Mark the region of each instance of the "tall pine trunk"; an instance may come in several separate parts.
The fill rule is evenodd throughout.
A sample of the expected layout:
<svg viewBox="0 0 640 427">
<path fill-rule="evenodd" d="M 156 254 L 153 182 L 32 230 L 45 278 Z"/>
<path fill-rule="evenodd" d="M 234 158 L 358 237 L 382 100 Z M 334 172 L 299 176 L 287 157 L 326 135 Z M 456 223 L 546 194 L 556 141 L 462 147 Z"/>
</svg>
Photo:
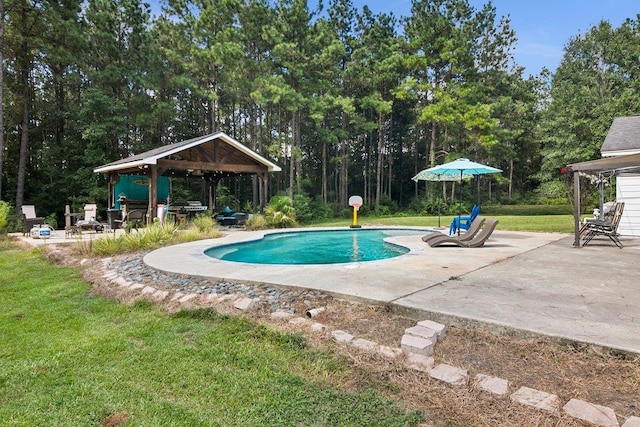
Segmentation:
<svg viewBox="0 0 640 427">
<path fill-rule="evenodd" d="M 4 45 L 5 47 L 4 38 L 4 0 L 0 0 L 0 200 L 2 200 L 3 166 L 4 162 L 4 111 L 3 107 L 4 103 L 3 80 L 4 72 L 3 74 L 4 67 L 1 65 L 4 64 Z"/>
<path fill-rule="evenodd" d="M 28 153 L 29 135 L 29 99 L 30 101 L 29 78 L 31 61 L 29 57 L 29 48 L 26 35 L 27 31 L 27 11 L 24 7 L 21 14 L 22 26 L 25 32 L 21 43 L 22 57 L 20 62 L 22 63 L 20 73 L 22 88 L 23 106 L 23 113 L 21 129 L 21 135 L 18 164 L 18 170 L 16 194 L 16 209 L 20 209 L 24 201 L 24 194 Z"/>
<path fill-rule="evenodd" d="M 23 113 L 21 129 L 21 136 L 19 154 L 18 170 L 16 196 L 16 209 L 22 207 L 24 200 L 24 193 L 26 174 L 26 167 L 28 154 L 29 132 L 29 97 L 28 72 L 26 69 L 22 71 L 22 77 L 24 86 L 23 91 Z"/>
<path fill-rule="evenodd" d="M 382 187 L 383 179 L 382 168 L 384 159 L 383 150 L 384 143 L 383 128 L 383 121 L 382 112 L 378 112 L 378 133 L 377 150 L 378 158 L 377 156 L 376 175 L 376 212 L 379 213 L 380 207 L 380 203 L 382 192 Z"/>
</svg>

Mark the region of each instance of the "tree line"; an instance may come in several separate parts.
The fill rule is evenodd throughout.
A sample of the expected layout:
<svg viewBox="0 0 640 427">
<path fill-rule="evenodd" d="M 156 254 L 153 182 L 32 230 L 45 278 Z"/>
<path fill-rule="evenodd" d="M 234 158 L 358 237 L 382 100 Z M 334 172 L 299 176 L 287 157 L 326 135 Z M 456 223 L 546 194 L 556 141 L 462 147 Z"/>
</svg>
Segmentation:
<svg viewBox="0 0 640 427">
<path fill-rule="evenodd" d="M 282 167 L 282 172 L 272 176 L 271 193 L 306 198 L 316 207 L 346 208 L 349 195 L 362 194 L 366 206 L 379 212 L 390 207 L 429 206 L 434 200 L 453 205 L 460 190 L 470 199 L 481 193 L 483 201 L 516 202 L 535 198 L 564 199 L 568 190 L 559 169 L 566 164 L 599 157 L 599 148 L 613 117 L 637 113 L 640 33 L 638 17 L 628 19 L 617 29 L 605 21 L 568 41 L 562 62 L 556 72 L 527 77 L 512 56 L 518 39 L 508 17 L 498 16 L 491 1 L 476 9 L 466 0 L 412 0 L 410 14 L 402 17 L 355 8 L 350 0 L 330 0 L 328 5 L 300 0 L 162 0 L 160 13 L 139 0 L 0 0 L 2 51 L 0 81 L 0 198 L 16 205 L 36 204 L 40 211 L 62 213 L 65 204 L 96 201 L 106 208 L 107 177 L 93 174 L 94 167 L 160 146 L 221 130 Z M 461 156 L 502 169 L 503 175 L 478 180 L 471 185 L 414 183 L 410 178 L 420 170 Z M 236 201 L 251 200 L 249 178 L 236 178 L 225 184 Z"/>
</svg>

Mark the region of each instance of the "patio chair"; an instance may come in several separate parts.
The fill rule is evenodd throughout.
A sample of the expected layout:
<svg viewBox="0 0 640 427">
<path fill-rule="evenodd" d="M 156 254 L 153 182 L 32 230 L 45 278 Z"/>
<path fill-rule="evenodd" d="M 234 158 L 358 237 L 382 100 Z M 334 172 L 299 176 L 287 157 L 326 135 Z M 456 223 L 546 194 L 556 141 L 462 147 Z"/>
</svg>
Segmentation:
<svg viewBox="0 0 640 427">
<path fill-rule="evenodd" d="M 482 216 L 477 216 L 467 231 L 463 234 L 457 237 L 460 241 L 467 241 L 472 239 L 480 230 L 484 224 L 486 220 L 486 218 Z M 450 237 L 447 235 L 439 232 L 435 232 L 426 235 L 421 238 L 426 244 L 432 239 L 437 238 L 440 236 L 445 236 Z"/>
<path fill-rule="evenodd" d="M 623 248 L 622 244 L 619 240 L 617 231 L 624 208 L 624 202 L 616 202 L 613 215 L 611 221 L 603 220 L 593 220 L 584 224 L 581 230 L 581 234 L 584 238 L 583 246 L 587 246 L 596 236 L 606 236 L 615 243 L 618 248 Z"/>
<path fill-rule="evenodd" d="M 475 219 L 479 215 L 480 211 L 480 205 L 474 205 L 469 216 L 458 216 L 454 217 L 450 225 L 449 234 L 452 235 L 457 233 L 458 229 L 463 230 L 468 230 Z"/>
<path fill-rule="evenodd" d="M 41 225 L 45 224 L 45 217 L 39 217 L 36 215 L 35 206 L 33 205 L 22 205 L 21 209 L 23 217 L 23 236 L 29 235 L 32 228 L 36 225 Z"/>
<path fill-rule="evenodd" d="M 132 210 L 127 213 L 126 219 L 126 223 L 127 221 L 129 227 L 137 229 L 139 227 L 144 225 L 145 217 L 145 213 L 140 210 Z"/>
<path fill-rule="evenodd" d="M 102 232 L 105 226 L 96 220 L 97 216 L 97 204 L 84 204 L 84 219 L 76 221 L 75 228 L 82 230 L 86 229 L 93 230 L 96 232 Z"/>
<path fill-rule="evenodd" d="M 495 219 L 488 219 L 484 226 L 472 239 L 464 241 L 460 240 L 460 238 L 456 236 L 449 236 L 443 235 L 428 241 L 429 246 L 434 247 L 449 245 L 455 245 L 460 247 L 475 248 L 483 246 L 495 229 L 499 221 Z"/>
</svg>

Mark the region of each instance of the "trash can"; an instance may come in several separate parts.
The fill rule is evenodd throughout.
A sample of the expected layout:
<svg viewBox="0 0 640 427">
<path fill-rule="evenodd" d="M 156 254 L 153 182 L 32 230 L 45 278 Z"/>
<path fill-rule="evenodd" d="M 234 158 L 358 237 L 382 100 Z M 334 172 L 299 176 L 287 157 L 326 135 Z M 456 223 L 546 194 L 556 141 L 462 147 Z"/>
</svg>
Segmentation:
<svg viewBox="0 0 640 427">
<path fill-rule="evenodd" d="M 121 217 L 121 211 L 120 209 L 110 208 L 112 209 L 107 209 L 107 219 L 110 229 L 116 229 L 120 223 Z"/>
</svg>

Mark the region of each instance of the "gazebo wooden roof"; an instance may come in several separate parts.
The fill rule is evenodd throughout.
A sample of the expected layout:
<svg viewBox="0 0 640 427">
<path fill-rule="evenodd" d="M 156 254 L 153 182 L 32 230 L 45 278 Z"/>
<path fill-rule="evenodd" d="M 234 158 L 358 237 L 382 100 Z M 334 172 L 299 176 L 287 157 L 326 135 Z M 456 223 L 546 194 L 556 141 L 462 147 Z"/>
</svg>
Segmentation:
<svg viewBox="0 0 640 427">
<path fill-rule="evenodd" d="M 109 173 L 110 195 L 109 206 L 113 206 L 115 201 L 114 187 L 118 174 L 131 174 L 144 175 L 149 178 L 149 197 L 148 218 L 152 219 L 155 215 L 157 203 L 157 177 L 162 175 L 175 176 L 195 176 L 206 180 L 215 187 L 220 179 L 233 176 L 252 174 L 256 175 L 261 179 L 260 204 L 266 204 L 268 173 L 281 171 L 280 167 L 265 158 L 222 132 L 218 132 L 177 143 L 167 145 L 142 153 L 112 162 L 95 168 L 94 173 Z M 211 194 L 209 205 L 213 211 L 215 202 Z"/>
<path fill-rule="evenodd" d="M 161 175 L 171 171 L 185 174 L 196 171 L 201 174 L 208 173 L 212 176 L 222 177 L 245 174 L 256 174 L 281 171 L 281 168 L 222 132 L 212 134 L 164 146 L 107 164 L 94 169 L 96 173 L 116 172 L 121 173 L 139 173 L 140 169 L 153 165 L 157 165 Z"/>
</svg>

